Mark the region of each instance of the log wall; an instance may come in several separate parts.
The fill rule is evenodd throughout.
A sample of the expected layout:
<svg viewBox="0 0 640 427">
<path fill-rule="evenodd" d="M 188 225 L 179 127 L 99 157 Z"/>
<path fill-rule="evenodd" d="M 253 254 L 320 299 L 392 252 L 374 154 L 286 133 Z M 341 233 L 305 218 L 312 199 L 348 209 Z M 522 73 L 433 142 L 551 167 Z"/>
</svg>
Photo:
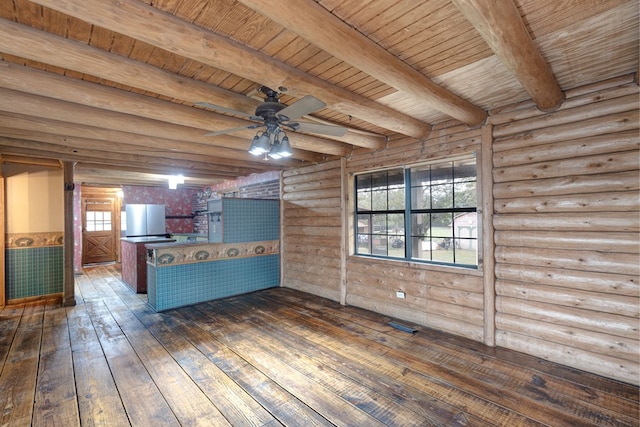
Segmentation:
<svg viewBox="0 0 640 427">
<path fill-rule="evenodd" d="M 282 204 L 281 208 L 282 226 L 281 244 L 282 248 L 282 280 L 283 286 L 297 289 L 337 301 L 341 301 L 342 229 L 342 206 L 341 161 L 333 161 L 325 163 L 283 172 L 282 183 Z"/>
<path fill-rule="evenodd" d="M 417 142 L 408 139 L 391 142 L 386 149 L 373 152 L 361 150 L 346 159 L 283 172 L 283 285 L 458 335 L 512 349 L 630 383 L 638 384 L 640 268 L 639 131 L 638 84 L 629 76 L 566 92 L 567 100 L 557 112 L 543 114 L 528 102 L 491 111 L 488 124 L 481 130 L 446 122 L 436 127 L 428 139 Z M 353 256 L 353 207 L 349 198 L 353 173 L 449 157 L 473 152 L 485 159 L 478 158 L 479 177 L 485 204 L 481 200 L 484 250 L 478 270 L 473 270 Z M 406 299 L 395 298 L 398 290 L 406 292 Z"/>
<path fill-rule="evenodd" d="M 496 344 L 581 369 L 637 384 L 640 374 L 638 370 L 639 278 L 639 189 L 638 86 L 629 79 L 618 79 L 568 93 L 566 102 L 558 112 L 544 114 L 525 104 L 490 114 L 493 127 L 495 262 L 496 318 Z"/>
</svg>

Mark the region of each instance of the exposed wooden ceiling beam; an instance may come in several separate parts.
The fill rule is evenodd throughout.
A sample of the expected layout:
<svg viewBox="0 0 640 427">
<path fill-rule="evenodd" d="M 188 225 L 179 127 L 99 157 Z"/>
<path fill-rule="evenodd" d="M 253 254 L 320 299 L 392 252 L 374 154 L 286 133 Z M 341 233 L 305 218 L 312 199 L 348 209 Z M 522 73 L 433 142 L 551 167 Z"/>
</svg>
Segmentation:
<svg viewBox="0 0 640 427">
<path fill-rule="evenodd" d="M 398 90 L 417 97 L 430 107 L 473 126 L 480 124 L 485 120 L 487 113 L 480 108 L 439 86 L 424 75 L 401 60 L 332 14 L 314 0 L 290 0 L 279 2 L 268 0 L 238 0 L 242 3 L 297 34 L 332 55 Z"/>
<path fill-rule="evenodd" d="M 47 157 L 59 159 L 64 161 L 98 163 L 115 167 L 134 167 L 152 169 L 159 173 L 178 173 L 188 176 L 202 176 L 232 178 L 240 174 L 215 169 L 214 165 L 201 162 L 188 161 L 170 158 L 163 158 L 127 153 L 118 153 L 113 151 L 95 150 L 70 149 L 60 145 L 2 137 L 0 137 L 0 151 L 9 154 L 32 154 L 38 152 Z"/>
<path fill-rule="evenodd" d="M 451 0 L 480 34 L 496 55 L 505 65 L 523 86 L 541 111 L 550 111 L 559 107 L 564 99 L 564 94 L 559 86 L 551 69 L 540 53 L 527 31 L 517 7 L 512 0 Z"/>
<path fill-rule="evenodd" d="M 74 170 L 74 182 L 90 183 L 93 185 L 128 185 L 161 186 L 166 187 L 168 184 L 168 176 L 143 169 L 121 168 L 114 168 L 99 164 L 77 164 Z M 200 188 L 222 182 L 225 180 L 208 177 L 185 177 L 185 184 L 179 184 L 179 188 L 183 187 L 190 188 Z"/>
<path fill-rule="evenodd" d="M 175 74 L 71 40 L 9 21 L 0 18 L 0 32 L 3 36 L 0 40 L 0 51 L 28 59 L 98 77 L 128 86 L 139 88 L 172 98 L 183 100 L 192 104 L 196 102 L 206 102 L 252 115 L 261 101 L 212 85 Z M 349 130 L 345 136 L 333 139 L 362 147 L 377 149 L 384 145 L 386 139 L 382 136 L 364 135 Z M 225 127 L 208 128 L 215 132 L 226 128 Z M 234 127 L 249 123 L 245 121 L 239 121 L 239 125 L 226 127 Z M 215 124 L 216 118 L 212 117 L 210 126 Z M 302 139 L 306 137 L 302 134 L 297 134 Z M 53 50 L 57 55 L 50 55 Z"/>
<path fill-rule="evenodd" d="M 0 88 L 0 96 L 6 102 L 0 103 L 0 111 L 12 112 L 71 123 L 109 129 L 117 129 L 129 133 L 192 143 L 190 153 L 197 147 L 192 144 L 210 145 L 219 144 L 213 138 L 204 136 L 202 130 L 184 126 L 180 126 L 127 114 L 109 111 L 45 97 L 33 95 L 8 89 Z M 245 151 L 245 158 L 250 161 L 255 159 L 246 152 L 248 145 L 245 139 L 233 138 L 241 143 L 234 148 Z M 316 159 L 316 153 L 303 152 L 298 154 L 298 158 L 306 160 L 307 158 Z"/>
<path fill-rule="evenodd" d="M 211 131 L 246 126 L 249 122 L 219 114 L 211 113 L 163 100 L 125 91 L 56 74 L 8 63 L 0 63 L 0 87 L 70 102 L 102 109 L 189 127 L 200 129 L 203 136 L 207 130 Z M 332 155 L 344 155 L 350 152 L 349 146 L 342 143 L 296 133 L 290 137 L 292 147 L 309 151 L 314 151 Z M 232 134 L 238 137 L 244 137 L 244 150 L 248 149 L 249 143 L 255 134 L 255 130 L 247 129 Z M 216 137 L 205 137 L 203 140 L 215 142 Z M 302 154 L 294 150 L 294 159 Z"/>
<path fill-rule="evenodd" d="M 6 146 L 44 150 L 68 156 L 76 156 L 76 160 L 83 156 L 116 160 L 123 164 L 141 164 L 148 160 L 159 164 L 170 165 L 174 164 L 193 169 L 197 167 L 206 170 L 210 170 L 225 176 L 244 176 L 254 173 L 258 173 L 277 168 L 274 164 L 267 165 L 263 162 L 250 163 L 245 161 L 243 166 L 237 166 L 229 165 L 230 159 L 218 158 L 178 152 L 172 153 L 168 158 L 166 150 L 146 149 L 137 146 L 114 142 L 63 136 L 48 133 L 4 128 L 0 126 L 0 137 Z M 96 153 L 108 153 L 107 155 Z"/>
<path fill-rule="evenodd" d="M 189 23 L 137 0 L 33 0 L 33 2 L 79 19 L 120 33 L 174 53 L 224 70 L 253 81 L 261 83 L 273 88 L 286 87 L 291 96 L 313 95 L 325 101 L 329 108 L 361 119 L 396 132 L 418 138 L 425 137 L 430 131 L 431 126 L 392 109 L 381 105 L 369 99 L 299 70 L 258 51 L 236 42 L 228 38 Z"/>
<path fill-rule="evenodd" d="M 246 141 L 226 135 L 222 141 L 227 147 L 208 144 L 195 143 L 187 141 L 169 139 L 132 133 L 75 123 L 70 123 L 62 121 L 22 114 L 4 112 L 0 111 L 0 126 L 4 127 L 0 134 L 10 137 L 16 136 L 28 139 L 31 132 L 40 131 L 60 137 L 60 144 L 72 143 L 74 138 L 102 141 L 111 144 L 116 149 L 138 151 L 142 153 L 153 153 L 158 152 L 173 155 L 183 154 L 220 158 L 228 165 L 237 166 L 265 164 L 262 160 L 246 155 Z M 269 161 L 269 164 L 292 167 L 303 165 L 299 160 L 281 160 Z M 26 131 L 21 135 L 20 130 Z M 270 166 L 265 166 L 266 171 Z"/>
</svg>

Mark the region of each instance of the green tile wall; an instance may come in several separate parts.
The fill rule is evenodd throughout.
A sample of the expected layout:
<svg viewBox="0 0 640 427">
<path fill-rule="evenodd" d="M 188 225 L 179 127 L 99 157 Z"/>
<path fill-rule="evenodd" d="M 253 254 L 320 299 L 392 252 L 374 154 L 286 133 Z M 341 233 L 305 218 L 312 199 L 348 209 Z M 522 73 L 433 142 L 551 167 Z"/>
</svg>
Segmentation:
<svg viewBox="0 0 640 427">
<path fill-rule="evenodd" d="M 64 269 L 63 252 L 63 246 L 45 246 L 47 247 L 24 248 L 13 248 L 5 250 L 5 265 L 7 300 L 59 293 L 63 292 Z"/>
</svg>

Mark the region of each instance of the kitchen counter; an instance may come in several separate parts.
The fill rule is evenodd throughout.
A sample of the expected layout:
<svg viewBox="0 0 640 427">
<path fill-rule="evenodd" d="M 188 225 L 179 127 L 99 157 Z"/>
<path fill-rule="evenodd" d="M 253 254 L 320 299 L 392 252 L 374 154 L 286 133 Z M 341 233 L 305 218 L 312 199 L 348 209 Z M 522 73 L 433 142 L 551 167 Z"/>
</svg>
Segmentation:
<svg viewBox="0 0 640 427">
<path fill-rule="evenodd" d="M 147 269 L 146 265 L 147 255 L 147 250 L 146 245 L 150 243 L 163 243 L 168 244 L 176 240 L 161 236 L 141 236 L 139 237 L 129 237 L 121 238 L 121 260 L 122 280 L 134 290 L 138 293 L 146 293 L 147 289 Z"/>
<path fill-rule="evenodd" d="M 151 243 L 170 242 L 174 242 L 177 240 L 164 236 L 140 236 L 136 237 L 124 237 L 119 240 L 124 241 L 130 243 Z"/>
<path fill-rule="evenodd" d="M 278 286 L 280 285 L 279 240 L 262 241 L 231 243 L 160 243 L 146 244 L 147 252 L 148 304 L 157 311 L 162 311 L 182 306 Z"/>
</svg>

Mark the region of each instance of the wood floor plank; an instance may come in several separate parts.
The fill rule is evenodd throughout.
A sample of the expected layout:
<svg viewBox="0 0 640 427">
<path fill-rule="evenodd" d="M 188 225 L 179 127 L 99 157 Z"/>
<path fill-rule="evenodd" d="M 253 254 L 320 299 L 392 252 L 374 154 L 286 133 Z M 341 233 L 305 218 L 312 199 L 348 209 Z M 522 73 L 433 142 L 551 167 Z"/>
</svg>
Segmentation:
<svg viewBox="0 0 640 427">
<path fill-rule="evenodd" d="M 390 350 L 370 343 L 361 343 L 357 336 L 345 332 L 340 328 L 333 329 L 319 321 L 313 321 L 280 304 L 277 309 L 282 321 L 280 328 L 298 335 L 297 339 L 310 341 L 314 346 L 322 346 L 348 360 L 351 365 L 366 372 L 378 372 L 387 377 L 389 382 L 401 384 L 418 390 L 436 400 L 458 408 L 457 413 L 447 420 L 447 425 L 454 425 L 460 422 L 464 423 L 472 417 L 477 417 L 487 424 L 537 426 L 541 424 L 514 411 L 510 411 L 504 407 L 439 378 L 440 368 L 436 366 L 423 367 L 422 371 L 410 366 L 400 357 L 395 360 L 388 357 Z M 264 307 L 266 303 L 252 304 L 256 307 Z M 264 323 L 277 320 L 264 318 Z"/>
<path fill-rule="evenodd" d="M 349 409 L 361 411 L 373 417 L 385 425 L 393 426 L 434 424 L 434 420 L 413 410 L 398 399 L 384 394 L 379 390 L 363 384 L 341 371 L 337 365 L 331 360 L 321 360 L 305 353 L 304 348 L 299 341 L 289 339 L 283 334 L 278 333 L 270 334 L 264 322 L 256 319 L 250 319 L 243 321 L 251 324 L 251 328 L 243 328 L 240 323 L 231 323 L 225 326 L 225 331 L 230 331 L 225 336 L 232 336 L 241 343 L 250 343 L 260 348 L 260 353 L 266 353 L 286 367 L 285 372 L 295 371 L 349 403 L 354 407 Z"/>
<path fill-rule="evenodd" d="M 42 317 L 44 304 L 36 304 L 30 303 L 25 306 L 26 319 L 22 315 L 16 332 L 16 336 L 12 343 L 4 368 L 0 377 L 0 425 L 15 426 L 30 426 L 33 414 L 33 404 L 35 393 L 40 346 L 42 337 Z"/>
<path fill-rule="evenodd" d="M 566 413 L 549 413 L 548 407 L 537 401 L 525 400 L 522 393 L 515 393 L 510 390 L 484 383 L 475 375 L 464 376 L 453 370 L 428 360 L 422 360 L 384 344 L 374 342 L 360 335 L 347 332 L 341 324 L 337 326 L 318 318 L 299 313 L 284 305 L 278 308 L 278 313 L 286 318 L 295 317 L 296 321 L 287 325 L 293 328 L 299 328 L 301 323 L 323 334 L 308 334 L 303 337 L 327 345 L 331 345 L 331 337 L 341 337 L 340 341 L 350 343 L 352 353 L 362 353 L 360 359 L 366 359 L 373 364 L 388 364 L 390 370 L 395 371 L 395 378 L 403 377 L 403 381 L 419 383 L 426 382 L 460 392 L 461 404 L 476 408 L 475 412 L 492 414 L 487 421 L 499 419 L 499 415 L 505 416 L 501 408 L 518 408 L 519 415 L 514 410 L 506 413 L 509 418 L 516 418 L 520 415 L 532 420 L 550 425 L 563 426 L 587 425 L 583 420 Z M 513 423 L 516 419 L 504 419 L 505 423 Z M 344 351 L 338 347 L 334 351 Z M 383 353 L 383 358 L 375 356 Z"/>
<path fill-rule="evenodd" d="M 157 313 L 148 306 L 146 294 L 137 294 L 121 281 L 119 268 L 115 264 L 89 267 L 76 277 L 76 306 L 63 308 L 58 299 L 7 306 L 0 311 L 0 426 L 62 425 L 67 426 L 178 426 L 205 425 L 264 426 L 407 425 L 452 426 L 640 426 L 640 388 L 506 349 L 486 347 L 481 343 L 415 325 L 416 333 L 412 335 L 389 326 L 390 317 L 290 289 L 276 288 Z"/>
<path fill-rule="evenodd" d="M 179 426 L 179 422 L 138 356 L 106 306 L 102 301 L 86 303 L 88 313 L 95 327 L 109 366 L 131 424 L 138 426 L 150 425 Z"/>
<path fill-rule="evenodd" d="M 279 422 L 287 426 L 296 426 L 303 422 L 305 426 L 332 426 L 332 424 L 313 409 L 302 402 L 272 379 L 252 365 L 238 354 L 210 336 L 204 340 L 200 340 L 201 332 L 197 329 L 201 329 L 206 332 L 210 331 L 213 323 L 192 307 L 185 307 L 171 312 L 185 320 L 182 324 L 185 334 L 202 352 L 267 410 L 276 417 Z"/>
<path fill-rule="evenodd" d="M 61 305 L 58 301 L 50 302 L 46 306 L 43 326 L 44 325 L 34 403 L 33 426 L 80 426 L 76 392 L 73 369 L 72 355 L 65 309 Z"/>
<path fill-rule="evenodd" d="M 406 351 L 416 357 L 436 362 L 455 371 L 472 370 L 476 378 L 487 384 L 517 393 L 535 402 L 546 404 L 546 413 L 561 412 L 573 413 L 577 417 L 585 419 L 600 425 L 614 425 L 618 422 L 632 424 L 633 420 L 627 413 L 639 413 L 637 394 L 635 401 L 619 397 L 608 393 L 563 381 L 542 372 L 523 371 L 520 366 L 502 361 L 475 346 L 473 351 L 462 346 L 463 340 L 456 340 L 456 346 L 442 345 L 436 334 L 432 333 L 428 338 L 424 336 L 433 331 L 417 327 L 424 332 L 413 335 L 404 333 L 404 338 L 379 332 L 378 328 L 369 328 L 367 322 L 354 316 L 344 316 L 341 309 L 328 311 L 323 309 L 325 305 L 314 300 L 304 303 L 304 313 L 317 319 L 321 318 L 331 322 L 342 324 L 347 329 L 367 338 L 398 350 Z M 294 304 L 297 299 L 284 297 L 290 304 Z M 350 326 L 340 322 L 347 319 L 352 322 Z"/>
<path fill-rule="evenodd" d="M 167 402 L 181 425 L 188 426 L 221 426 L 230 425 L 224 416 L 188 376 L 183 369 L 127 307 L 121 300 L 120 303 L 113 302 L 109 308 L 114 318 L 118 323 L 149 374 Z"/>
<path fill-rule="evenodd" d="M 251 321 L 255 330 L 272 337 L 286 347 L 294 348 L 299 352 L 303 353 L 309 358 L 308 363 L 312 365 L 321 364 L 327 364 L 341 374 L 347 376 L 370 390 L 371 398 L 375 398 L 376 393 L 387 395 L 399 405 L 420 415 L 429 423 L 437 425 L 461 426 L 466 425 L 482 426 L 494 424 L 485 422 L 476 417 L 435 398 L 430 395 L 410 386 L 405 385 L 391 377 L 374 370 L 367 369 L 351 359 L 343 357 L 331 348 L 311 342 L 294 333 L 288 328 L 271 319 L 267 321 L 263 318 L 249 318 L 244 321 Z M 242 300 L 234 300 L 228 302 L 235 305 Z"/>
<path fill-rule="evenodd" d="M 0 310 L 0 375 L 1 375 L 7 360 L 11 346 L 17 330 L 24 308 L 24 304 L 7 305 Z"/>
<path fill-rule="evenodd" d="M 70 341 L 73 354 L 73 364 L 81 423 L 83 427 L 105 426 L 122 427 L 130 425 L 126 412 L 93 325 L 84 305 L 78 305 L 67 310 Z"/>
</svg>

